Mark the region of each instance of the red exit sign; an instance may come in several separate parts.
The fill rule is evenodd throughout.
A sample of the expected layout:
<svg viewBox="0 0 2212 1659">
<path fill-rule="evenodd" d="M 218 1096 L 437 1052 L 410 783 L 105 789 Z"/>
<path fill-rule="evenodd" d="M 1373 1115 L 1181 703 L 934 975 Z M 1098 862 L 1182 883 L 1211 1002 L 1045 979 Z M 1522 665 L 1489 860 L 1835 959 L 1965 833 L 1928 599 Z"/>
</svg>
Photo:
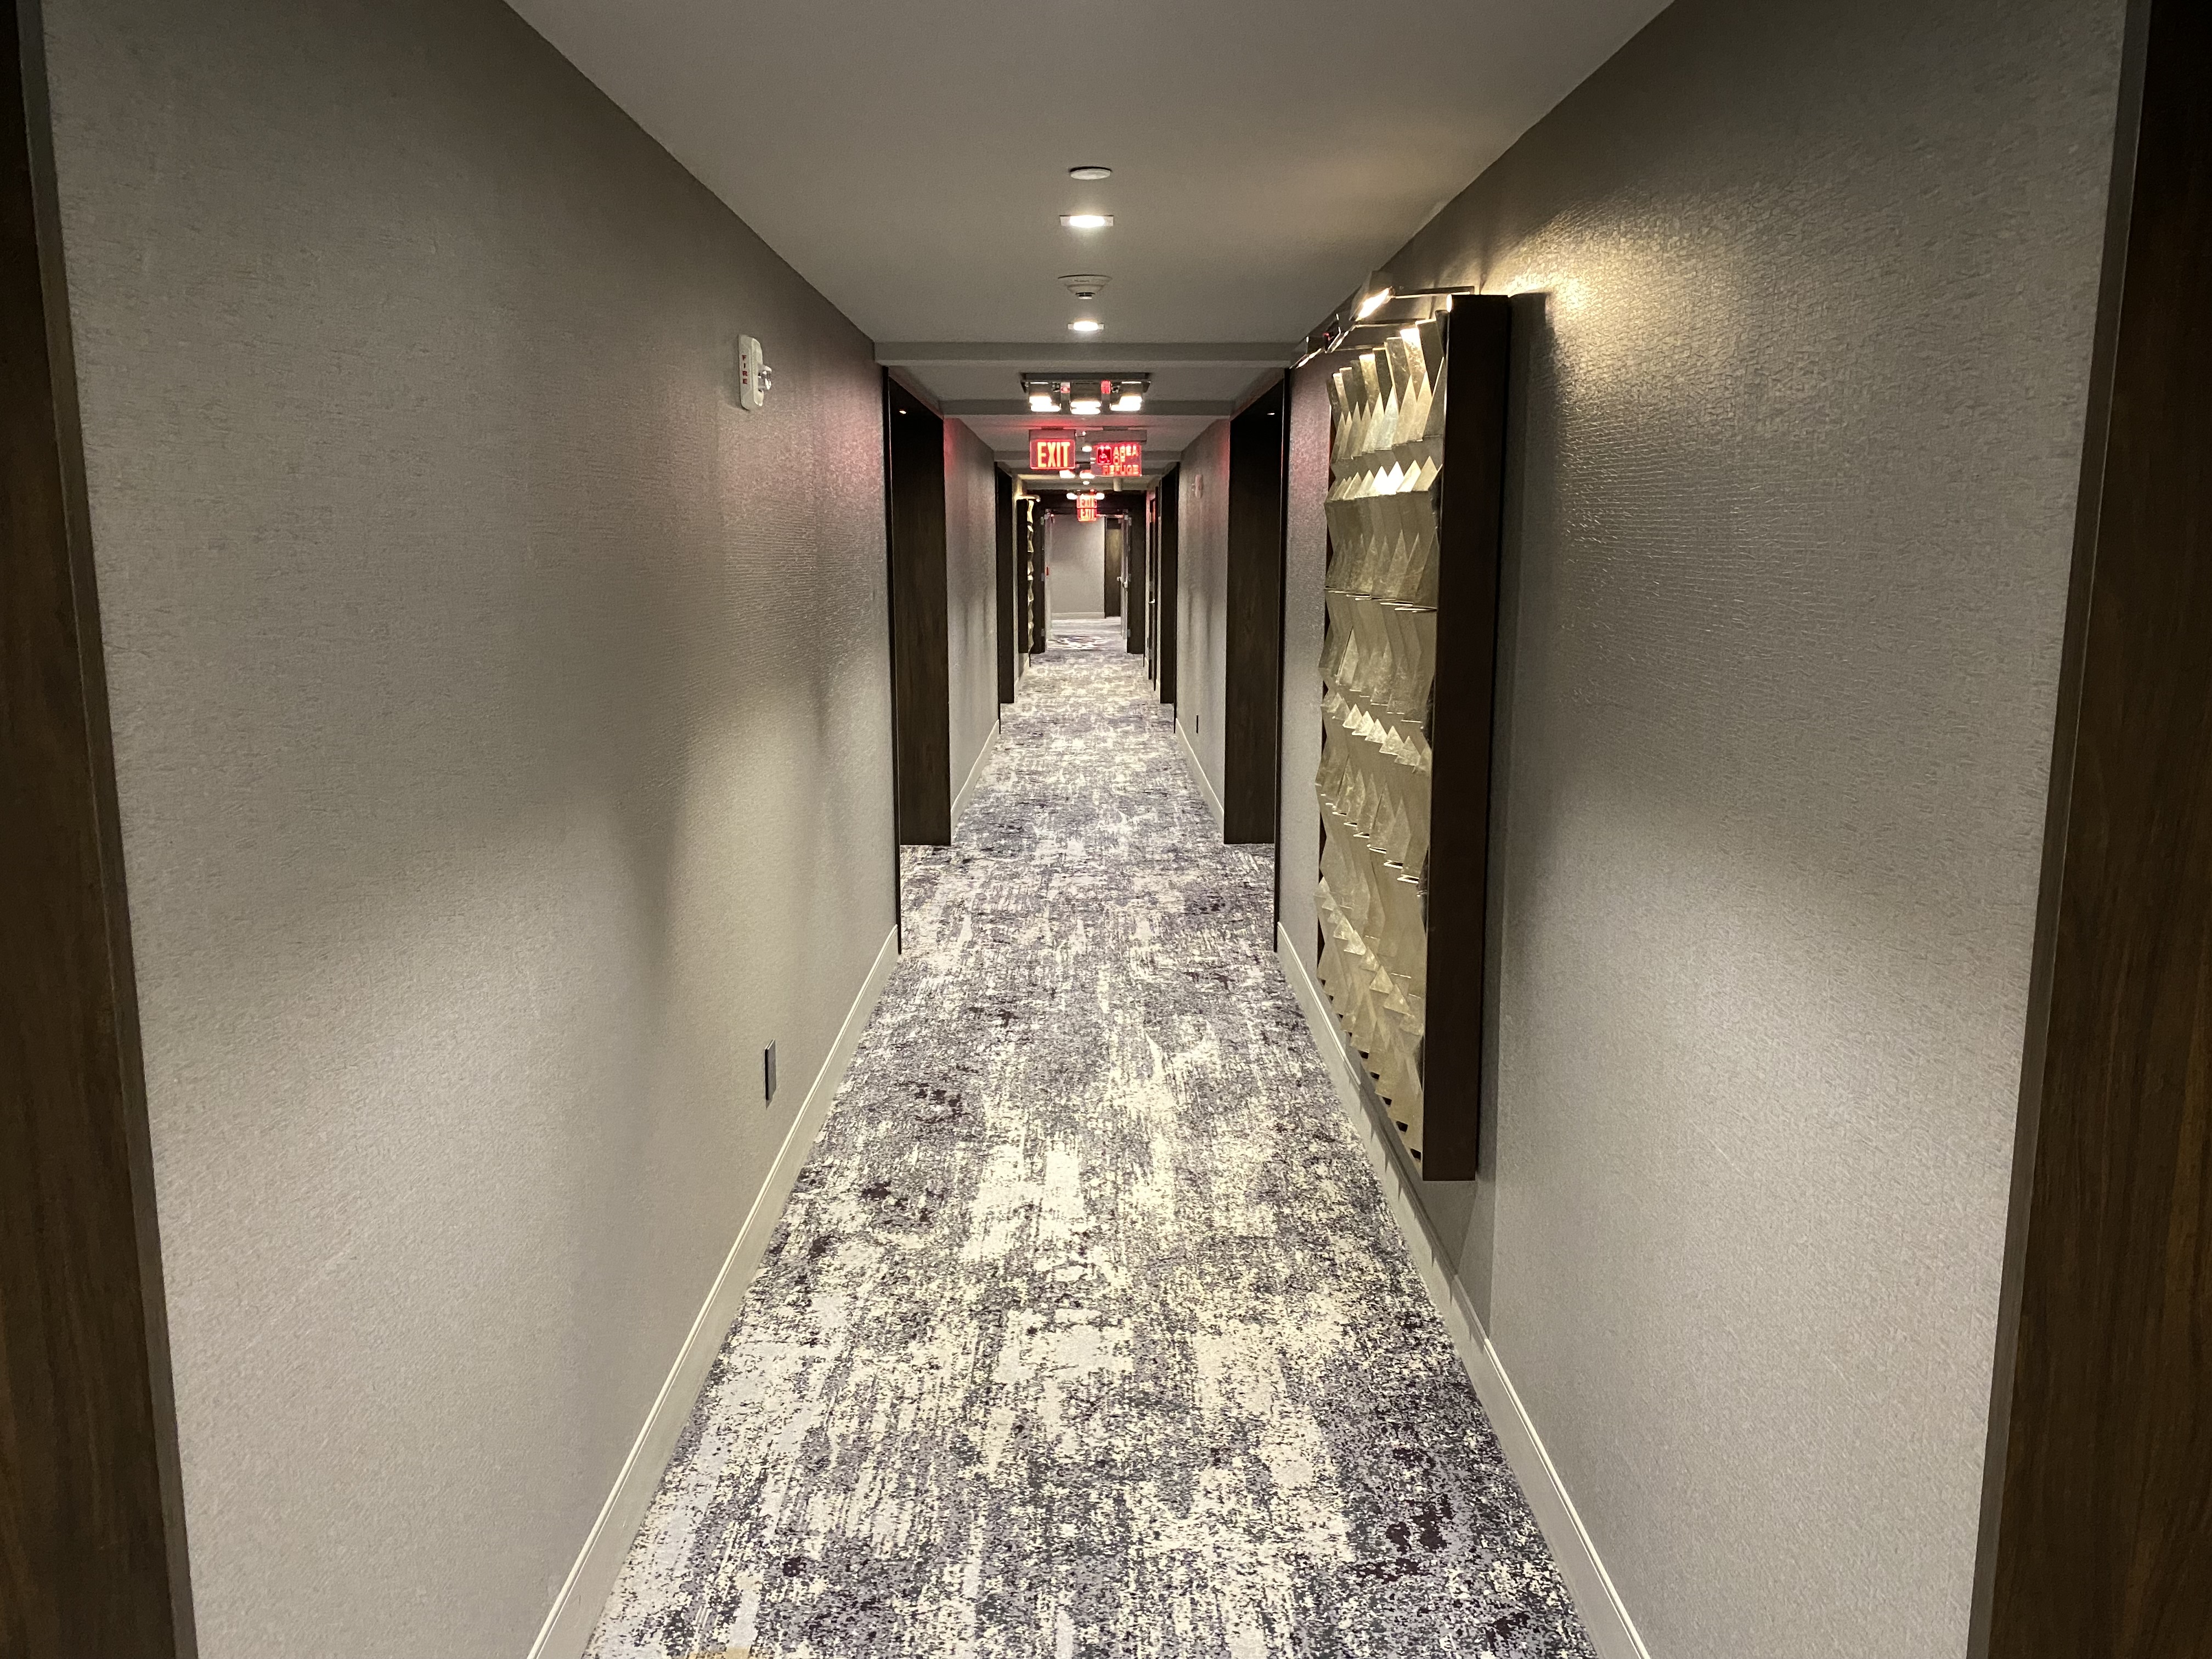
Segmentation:
<svg viewBox="0 0 2212 1659">
<path fill-rule="evenodd" d="M 1030 471 L 1058 472 L 1074 470 L 1075 439 L 1072 436 L 1032 436 L 1030 442 Z"/>
<path fill-rule="evenodd" d="M 1099 515 L 1098 497 L 1086 495 L 1079 497 L 1077 502 L 1077 518 L 1079 522 L 1090 522 L 1097 520 Z"/>
<path fill-rule="evenodd" d="M 1092 470 L 1098 475 L 1107 477 L 1137 477 L 1142 473 L 1142 441 L 1113 441 L 1095 442 L 1092 455 Z"/>
</svg>

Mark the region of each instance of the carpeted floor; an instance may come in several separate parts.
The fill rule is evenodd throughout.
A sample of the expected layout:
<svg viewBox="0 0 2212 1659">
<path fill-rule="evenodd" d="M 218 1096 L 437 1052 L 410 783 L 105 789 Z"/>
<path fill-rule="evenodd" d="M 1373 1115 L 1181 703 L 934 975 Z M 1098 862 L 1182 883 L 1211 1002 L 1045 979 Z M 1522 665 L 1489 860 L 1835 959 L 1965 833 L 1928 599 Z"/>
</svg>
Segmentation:
<svg viewBox="0 0 2212 1659">
<path fill-rule="evenodd" d="M 593 1638 L 594 1656 L 744 1655 L 760 1659 L 1041 1659 L 1592 1655 L 1529 1512 L 1389 1216 L 1270 950 L 1270 866 L 1253 850 L 1223 847 L 1118 624 L 1063 624 L 1029 677 L 954 846 L 907 854 L 907 947 Z"/>
</svg>

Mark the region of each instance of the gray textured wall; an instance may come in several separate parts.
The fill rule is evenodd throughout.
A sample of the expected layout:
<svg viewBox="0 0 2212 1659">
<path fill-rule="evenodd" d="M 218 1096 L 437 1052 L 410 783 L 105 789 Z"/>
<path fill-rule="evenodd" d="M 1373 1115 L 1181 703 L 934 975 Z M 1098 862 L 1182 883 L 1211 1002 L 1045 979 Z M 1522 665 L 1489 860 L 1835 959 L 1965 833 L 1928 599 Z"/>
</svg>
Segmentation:
<svg viewBox="0 0 2212 1659">
<path fill-rule="evenodd" d="M 956 800 L 998 722 L 995 464 L 990 449 L 957 418 L 945 421 L 945 467 L 950 785 Z"/>
<path fill-rule="evenodd" d="M 1499 1088 L 1494 1239 L 1465 1187 L 1431 1188 L 1431 1215 L 1488 1291 L 1494 1340 L 1652 1651 L 1666 1659 L 1946 1658 L 1963 1651 L 2055 685 L 2117 76 L 2117 0 L 1899 0 L 1768 8 L 1737 0 L 1680 0 L 1433 221 L 1388 267 L 1402 286 L 1449 281 L 1546 296 L 1523 352 L 1510 501 Z M 1310 586 L 1291 638 L 1314 642 Z M 1297 490 L 1322 487 L 1309 453 Z"/>
<path fill-rule="evenodd" d="M 1227 596 L 1227 532 L 1231 422 L 1224 420 L 1207 428 L 1182 452 L 1178 534 L 1176 720 L 1191 744 L 1218 798 L 1225 798 L 1225 699 Z"/>
<path fill-rule="evenodd" d="M 58 157 L 142 1006 L 201 1648 L 208 1656 L 517 1656 L 532 1640 L 893 916 L 878 380 L 866 340 L 510 13 L 491 1 L 46 0 Z M 778 376 L 766 410 L 741 414 L 727 395 L 738 332 L 760 335 Z M 759 1050 L 781 1041 L 782 1097 L 763 1106 Z"/>
</svg>

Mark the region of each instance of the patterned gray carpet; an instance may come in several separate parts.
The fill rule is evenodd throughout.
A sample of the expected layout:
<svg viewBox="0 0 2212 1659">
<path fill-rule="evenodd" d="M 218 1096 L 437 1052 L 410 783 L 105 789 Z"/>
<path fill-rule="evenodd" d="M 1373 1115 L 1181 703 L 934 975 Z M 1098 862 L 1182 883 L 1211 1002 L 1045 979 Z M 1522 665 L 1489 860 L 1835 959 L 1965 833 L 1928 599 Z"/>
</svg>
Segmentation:
<svg viewBox="0 0 2212 1659">
<path fill-rule="evenodd" d="M 908 854 L 908 946 L 601 1620 L 593 1655 L 819 1659 L 1137 1659 L 1592 1655 L 1517 1486 L 1348 1130 L 1270 948 L 1270 867 L 1251 851 L 1221 846 L 1135 658 L 1105 626 L 1064 624 L 1031 672 L 954 846 Z"/>
</svg>

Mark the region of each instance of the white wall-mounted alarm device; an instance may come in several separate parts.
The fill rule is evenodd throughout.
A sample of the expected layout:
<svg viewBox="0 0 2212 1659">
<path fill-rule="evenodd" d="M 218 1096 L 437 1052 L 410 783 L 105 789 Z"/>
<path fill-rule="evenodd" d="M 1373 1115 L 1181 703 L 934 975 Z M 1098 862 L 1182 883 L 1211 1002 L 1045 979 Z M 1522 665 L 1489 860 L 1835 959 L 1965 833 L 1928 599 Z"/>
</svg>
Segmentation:
<svg viewBox="0 0 2212 1659">
<path fill-rule="evenodd" d="M 761 408 L 772 385 L 772 369 L 764 361 L 761 343 L 754 336 L 744 335 L 738 340 L 738 404 L 741 409 L 756 410 Z"/>
</svg>

